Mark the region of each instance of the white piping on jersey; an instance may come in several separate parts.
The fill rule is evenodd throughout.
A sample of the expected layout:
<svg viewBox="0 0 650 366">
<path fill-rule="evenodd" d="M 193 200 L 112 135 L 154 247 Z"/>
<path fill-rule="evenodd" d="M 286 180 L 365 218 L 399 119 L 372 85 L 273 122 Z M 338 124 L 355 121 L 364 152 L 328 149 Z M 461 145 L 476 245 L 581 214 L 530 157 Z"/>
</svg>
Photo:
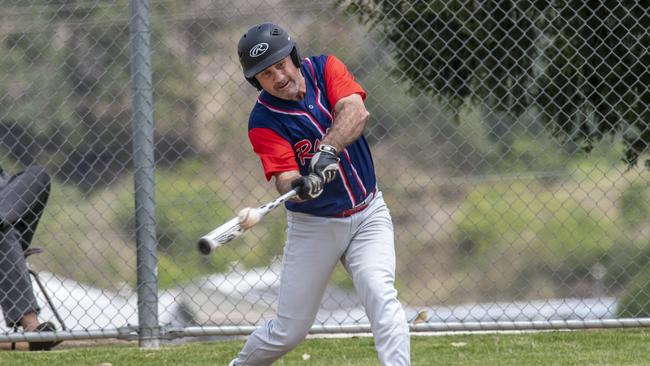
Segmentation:
<svg viewBox="0 0 650 366">
<path fill-rule="evenodd" d="M 343 152 L 345 155 L 354 174 L 355 179 L 356 177 L 357 182 L 363 191 L 364 197 L 367 196 L 367 192 L 360 178 L 356 169 L 352 163 L 348 152 L 347 149 L 344 149 Z"/>
<path fill-rule="evenodd" d="M 261 100 L 261 94 L 256 101 L 261 104 L 273 112 L 289 115 L 298 115 L 303 116 L 308 118 L 308 119 L 317 129 L 323 137 L 325 132 L 315 119 L 310 114 L 306 112 L 286 110 L 281 109 L 273 106 Z"/>
<path fill-rule="evenodd" d="M 322 103 L 321 100 L 321 92 L 319 88 L 318 87 L 318 83 L 313 66 L 312 61 L 308 58 L 303 59 L 308 63 L 311 71 L 315 86 L 316 86 L 317 96 L 316 100 L 319 107 L 327 116 L 330 120 L 331 121 L 333 121 L 333 117 L 329 111 L 325 107 Z"/>
<path fill-rule="evenodd" d="M 317 94 L 316 102 L 320 109 L 325 113 L 333 124 L 333 117 L 329 111 L 325 107 L 321 101 L 321 93 L 315 73 L 314 68 L 312 62 L 309 58 L 303 58 L 308 64 L 310 68 L 314 82 L 316 88 Z M 355 178 L 363 193 L 364 197 L 367 196 L 367 192 L 362 181 L 361 180 L 357 171 L 352 162 L 346 147 L 342 150 L 349 164 L 352 169 L 354 177 Z M 353 199 L 352 202 L 355 207 L 356 205 L 356 199 Z M 339 162 L 340 169 L 342 173 L 342 165 Z"/>
</svg>

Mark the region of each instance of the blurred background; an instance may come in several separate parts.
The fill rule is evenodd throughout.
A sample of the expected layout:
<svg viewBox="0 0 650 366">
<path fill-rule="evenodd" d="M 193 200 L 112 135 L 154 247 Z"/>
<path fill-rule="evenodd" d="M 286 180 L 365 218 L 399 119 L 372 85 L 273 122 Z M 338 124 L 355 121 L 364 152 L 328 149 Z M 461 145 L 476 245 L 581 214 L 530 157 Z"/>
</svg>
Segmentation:
<svg viewBox="0 0 650 366">
<path fill-rule="evenodd" d="M 247 122 L 257 91 L 244 80 L 235 51 L 239 37 L 253 24 L 268 21 L 278 23 L 297 39 L 303 56 L 334 54 L 344 62 L 369 94 L 365 104 L 372 115 L 365 134 L 373 151 L 380 186 L 395 222 L 398 290 L 410 320 L 427 323 L 480 321 L 487 322 L 612 319 L 650 316 L 650 206 L 645 155 L 649 140 L 650 16 L 644 1 L 471 1 L 159 0 L 150 2 L 155 156 L 155 207 L 160 325 L 190 326 L 259 325 L 273 316 L 286 223 L 282 210 L 272 213 L 250 232 L 205 258 L 196 251 L 196 239 L 234 216 L 239 209 L 272 199 L 276 195 L 247 139 Z M 54 178 L 51 197 L 33 244 L 47 250 L 30 261 L 44 279 L 55 304 L 70 329 L 109 329 L 137 323 L 132 111 L 128 0 L 0 1 L 0 163 L 12 174 L 32 164 L 44 165 Z M 367 324 L 346 272 L 337 266 L 316 324 Z"/>
</svg>

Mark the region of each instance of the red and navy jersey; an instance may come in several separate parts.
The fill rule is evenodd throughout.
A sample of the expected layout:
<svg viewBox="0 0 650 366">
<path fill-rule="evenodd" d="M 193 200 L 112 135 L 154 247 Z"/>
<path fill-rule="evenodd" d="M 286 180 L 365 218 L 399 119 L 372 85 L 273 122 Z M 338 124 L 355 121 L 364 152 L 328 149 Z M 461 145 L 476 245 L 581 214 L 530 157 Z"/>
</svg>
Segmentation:
<svg viewBox="0 0 650 366">
<path fill-rule="evenodd" d="M 365 100 L 366 93 L 341 61 L 332 55 L 323 55 L 303 59 L 301 71 L 306 83 L 306 95 L 302 101 L 288 101 L 277 98 L 264 90 L 260 93 L 249 119 L 248 134 L 255 153 L 260 157 L 267 181 L 275 174 L 286 171 L 299 170 L 301 175 L 308 175 L 310 162 L 320 142 L 332 125 L 335 104 L 342 98 L 357 93 Z M 286 208 L 291 211 L 302 212 L 320 216 L 332 216 L 361 204 L 376 188 L 376 180 L 372 158 L 366 139 L 362 136 L 339 153 L 339 171 L 335 180 L 325 185 L 324 191 L 318 198 L 303 202 L 287 201 Z"/>
</svg>

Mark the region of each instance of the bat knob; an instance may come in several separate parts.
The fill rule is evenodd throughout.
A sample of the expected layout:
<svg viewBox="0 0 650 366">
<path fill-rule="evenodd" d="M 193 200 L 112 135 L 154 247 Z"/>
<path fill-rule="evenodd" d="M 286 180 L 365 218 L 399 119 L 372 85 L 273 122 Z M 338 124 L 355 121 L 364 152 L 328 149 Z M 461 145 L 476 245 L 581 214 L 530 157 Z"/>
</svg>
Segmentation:
<svg viewBox="0 0 650 366">
<path fill-rule="evenodd" d="M 198 242 L 198 250 L 204 255 L 209 255 L 212 251 L 213 246 L 212 246 L 210 241 L 209 240 L 205 238 L 201 238 Z"/>
</svg>

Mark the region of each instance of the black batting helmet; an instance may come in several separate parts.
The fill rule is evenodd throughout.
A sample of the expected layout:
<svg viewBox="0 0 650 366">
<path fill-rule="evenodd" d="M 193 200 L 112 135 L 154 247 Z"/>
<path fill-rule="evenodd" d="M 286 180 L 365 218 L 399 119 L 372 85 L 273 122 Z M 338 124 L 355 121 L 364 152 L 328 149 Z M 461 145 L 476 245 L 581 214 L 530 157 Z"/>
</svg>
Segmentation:
<svg viewBox="0 0 650 366">
<path fill-rule="evenodd" d="M 297 44 L 288 34 L 283 28 L 271 23 L 261 23 L 250 28 L 240 39 L 238 45 L 238 54 L 245 78 L 254 86 L 259 90 L 263 88 L 255 78 L 255 75 L 289 55 L 296 67 L 300 67 L 300 61 L 299 50 Z"/>
</svg>

